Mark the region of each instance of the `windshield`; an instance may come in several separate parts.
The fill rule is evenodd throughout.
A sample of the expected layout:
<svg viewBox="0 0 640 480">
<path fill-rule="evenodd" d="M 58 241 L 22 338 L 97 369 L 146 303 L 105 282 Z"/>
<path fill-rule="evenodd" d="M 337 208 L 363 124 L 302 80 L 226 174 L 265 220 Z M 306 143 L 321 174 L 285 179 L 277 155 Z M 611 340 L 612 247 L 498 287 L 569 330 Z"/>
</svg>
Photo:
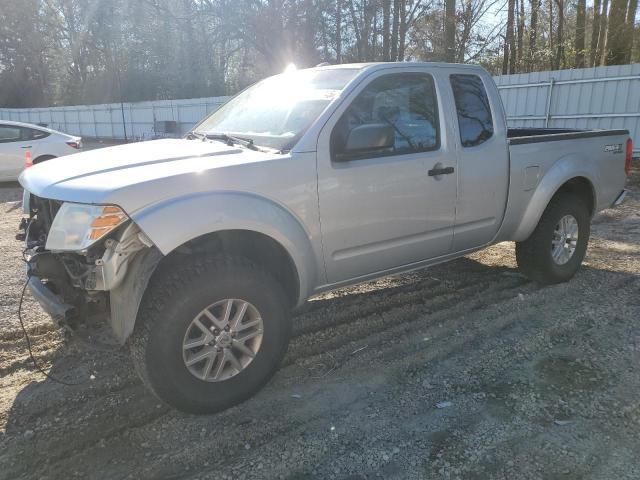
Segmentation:
<svg viewBox="0 0 640 480">
<path fill-rule="evenodd" d="M 264 146 L 283 151 L 291 148 L 332 100 L 337 97 L 344 87 L 357 73 L 358 69 L 335 69 L 315 70 L 311 69 L 284 73 L 266 79 L 248 88 L 232 99 L 197 125 L 194 132 L 204 134 L 223 134 L 234 135 L 251 140 L 257 145 Z"/>
</svg>

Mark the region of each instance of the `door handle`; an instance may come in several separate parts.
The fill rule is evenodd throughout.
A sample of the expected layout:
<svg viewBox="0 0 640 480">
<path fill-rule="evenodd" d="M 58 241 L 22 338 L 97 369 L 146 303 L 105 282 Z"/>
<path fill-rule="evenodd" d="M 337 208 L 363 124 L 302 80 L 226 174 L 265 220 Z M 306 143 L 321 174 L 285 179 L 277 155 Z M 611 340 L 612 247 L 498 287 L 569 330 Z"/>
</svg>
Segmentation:
<svg viewBox="0 0 640 480">
<path fill-rule="evenodd" d="M 428 171 L 428 175 L 431 176 L 437 176 L 442 175 L 451 174 L 455 171 L 453 167 L 439 168 L 435 168 L 434 166 L 434 168 Z"/>
<path fill-rule="evenodd" d="M 25 149 L 32 148 L 31 144 L 30 146 L 21 146 L 21 148 Z"/>
</svg>

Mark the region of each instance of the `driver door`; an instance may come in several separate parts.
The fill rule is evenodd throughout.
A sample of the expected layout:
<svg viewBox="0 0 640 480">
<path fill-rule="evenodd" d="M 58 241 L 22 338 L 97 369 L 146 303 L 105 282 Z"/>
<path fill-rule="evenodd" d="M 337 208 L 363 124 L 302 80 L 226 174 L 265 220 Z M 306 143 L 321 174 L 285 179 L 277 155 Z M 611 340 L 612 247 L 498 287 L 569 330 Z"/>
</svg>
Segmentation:
<svg viewBox="0 0 640 480">
<path fill-rule="evenodd" d="M 401 73 L 378 72 L 373 74 L 340 105 L 320 134 L 318 146 L 318 189 L 322 238 L 328 282 L 332 284 L 408 265 L 449 253 L 452 247 L 456 194 L 456 149 L 442 141 L 441 127 L 444 123 L 443 110 L 434 76 L 426 72 L 408 71 Z M 393 146 L 383 151 L 350 153 L 345 151 L 350 132 L 356 127 L 365 124 L 391 126 L 396 134 Z"/>
</svg>

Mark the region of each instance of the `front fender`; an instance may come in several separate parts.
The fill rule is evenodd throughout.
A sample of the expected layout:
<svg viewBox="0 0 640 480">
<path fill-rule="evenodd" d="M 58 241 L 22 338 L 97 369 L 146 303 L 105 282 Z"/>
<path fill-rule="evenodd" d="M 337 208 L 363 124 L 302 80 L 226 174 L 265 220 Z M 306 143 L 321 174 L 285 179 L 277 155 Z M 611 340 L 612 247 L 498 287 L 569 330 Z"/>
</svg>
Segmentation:
<svg viewBox="0 0 640 480">
<path fill-rule="evenodd" d="M 289 254 L 295 265 L 299 280 L 299 296 L 298 303 L 308 297 L 317 277 L 315 257 L 311 243 L 310 236 L 296 217 L 281 205 L 267 198 L 243 192 L 202 192 L 159 203 L 132 214 L 132 218 L 162 253 L 166 255 L 184 243 L 203 235 L 225 230 L 247 230 L 263 234 L 278 242 Z"/>
<path fill-rule="evenodd" d="M 527 239 L 536 227 L 544 211 L 555 193 L 568 181 L 574 178 L 583 177 L 587 179 L 591 185 L 594 198 L 594 205 L 598 204 L 594 185 L 598 185 L 598 174 L 596 170 L 589 168 L 590 164 L 585 158 L 574 154 L 570 154 L 557 160 L 548 171 L 544 173 L 523 213 L 512 239 L 516 241 L 523 241 Z"/>
</svg>

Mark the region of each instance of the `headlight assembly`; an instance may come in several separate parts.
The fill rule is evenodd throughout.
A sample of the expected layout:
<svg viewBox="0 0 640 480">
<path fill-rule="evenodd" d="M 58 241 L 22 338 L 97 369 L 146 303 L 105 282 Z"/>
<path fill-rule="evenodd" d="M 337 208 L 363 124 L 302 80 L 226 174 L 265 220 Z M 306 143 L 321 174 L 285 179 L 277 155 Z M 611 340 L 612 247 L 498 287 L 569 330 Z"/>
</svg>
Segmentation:
<svg viewBox="0 0 640 480">
<path fill-rule="evenodd" d="M 89 205 L 65 202 L 56 214 L 46 241 L 46 249 L 56 251 L 80 251 L 86 249 L 123 223 L 128 220 L 127 215 L 118 206 L 104 205 Z"/>
</svg>

